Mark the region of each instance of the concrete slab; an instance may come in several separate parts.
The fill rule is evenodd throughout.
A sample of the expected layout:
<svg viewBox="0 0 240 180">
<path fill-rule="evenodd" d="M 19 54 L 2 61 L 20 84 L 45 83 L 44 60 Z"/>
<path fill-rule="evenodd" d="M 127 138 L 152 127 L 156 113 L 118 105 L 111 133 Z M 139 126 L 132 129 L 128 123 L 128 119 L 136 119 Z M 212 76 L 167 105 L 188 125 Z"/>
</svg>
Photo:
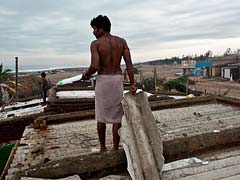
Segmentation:
<svg viewBox="0 0 240 180">
<path fill-rule="evenodd" d="M 166 109 L 155 111 L 153 111 L 156 120 L 157 126 L 161 132 L 164 145 L 164 148 L 169 151 L 164 151 L 164 157 L 169 161 L 176 159 L 184 158 L 184 154 L 188 154 L 188 156 L 197 152 L 197 151 L 214 148 L 218 148 L 227 144 L 233 144 L 240 141 L 240 134 L 238 133 L 240 129 L 240 123 L 239 119 L 240 115 L 240 109 L 239 107 L 216 103 L 210 103 L 212 104 L 195 105 L 195 106 L 175 108 L 173 109 Z"/>
<path fill-rule="evenodd" d="M 75 176 L 70 176 L 65 178 L 57 179 L 54 180 L 80 180 L 82 179 L 77 175 L 73 175 Z M 21 180 L 53 180 L 53 179 L 38 178 L 24 177 L 22 177 Z"/>
<path fill-rule="evenodd" d="M 163 135 L 163 140 L 167 140 L 190 136 L 207 133 L 209 132 L 213 132 L 217 133 L 223 130 L 230 129 L 233 127 L 240 127 L 240 108 L 238 107 L 223 104 L 215 103 L 210 104 L 196 105 L 195 106 L 166 109 L 155 111 L 153 111 L 154 116 L 158 127 L 161 131 Z"/>
<path fill-rule="evenodd" d="M 131 177 L 127 176 L 113 175 L 109 175 L 109 176 L 99 179 L 100 180 L 131 180 Z"/>
<path fill-rule="evenodd" d="M 164 148 L 170 153 L 169 156 L 181 152 L 191 154 L 192 150 L 207 147 L 212 144 L 221 143 L 221 141 L 227 142 L 233 138 L 236 143 L 240 138 L 239 130 L 240 126 L 239 116 L 240 118 L 240 108 L 223 104 L 215 103 L 212 104 L 198 105 L 190 107 L 185 107 L 170 109 L 166 109 L 153 112 L 157 125 L 161 132 L 163 140 Z M 87 121 L 66 123 L 49 126 L 47 131 L 41 131 L 27 127 L 20 142 L 21 146 L 19 146 L 16 153 L 10 169 L 9 168 L 7 179 L 11 179 L 16 172 L 27 169 L 31 166 L 41 163 L 60 160 L 66 158 L 70 158 L 78 156 L 91 154 L 99 149 L 99 145 L 96 130 L 96 120 L 89 120 Z M 112 139 L 111 126 L 107 125 L 107 140 L 106 140 L 108 148 L 112 148 Z M 228 136 L 225 136 L 224 132 L 228 132 Z"/>
<path fill-rule="evenodd" d="M 37 105 L 36 106 L 24 108 L 21 108 L 14 110 L 5 111 L 0 113 L 0 121 L 4 121 L 4 120 L 13 118 L 14 117 L 21 117 L 29 115 L 31 115 L 44 112 L 44 108 L 47 106 Z"/>
<path fill-rule="evenodd" d="M 198 162 L 186 164 L 183 163 L 189 160 L 189 159 L 182 160 L 165 164 L 163 170 L 163 176 L 164 180 L 190 180 L 194 179 L 199 180 L 206 179 L 210 180 L 217 179 L 228 179 L 228 180 L 232 179 L 236 180 L 239 179 L 240 171 L 240 149 L 239 145 L 238 147 L 215 151 L 208 154 L 201 155 L 199 158 L 203 160 Z M 165 168 L 171 166 L 174 167 L 171 169 Z M 174 166 L 179 166 L 175 169 Z"/>
<path fill-rule="evenodd" d="M 124 111 L 124 115 L 122 121 L 122 127 L 120 130 L 120 135 L 127 158 L 128 164 L 128 170 L 130 175 L 133 180 L 161 179 L 162 167 L 164 163 L 162 142 L 160 133 L 156 126 L 156 124 L 149 104 L 148 99 L 146 93 L 141 92 L 133 96 L 129 93 L 125 94 L 122 102 Z"/>
<path fill-rule="evenodd" d="M 34 166 L 45 162 L 61 160 L 66 158 L 70 158 L 82 155 L 92 154 L 94 152 L 99 151 L 98 138 L 96 131 L 96 120 L 91 120 L 87 121 L 70 123 L 66 123 L 55 125 L 50 125 L 46 131 L 41 131 L 38 129 L 34 129 L 30 127 L 26 127 L 19 146 L 17 150 L 10 169 L 8 171 L 8 175 L 6 179 L 14 179 L 15 172 L 23 171 L 30 168 L 30 166 Z M 112 147 L 111 138 L 111 128 L 108 124 L 107 129 L 107 146 L 109 149 Z"/>
</svg>

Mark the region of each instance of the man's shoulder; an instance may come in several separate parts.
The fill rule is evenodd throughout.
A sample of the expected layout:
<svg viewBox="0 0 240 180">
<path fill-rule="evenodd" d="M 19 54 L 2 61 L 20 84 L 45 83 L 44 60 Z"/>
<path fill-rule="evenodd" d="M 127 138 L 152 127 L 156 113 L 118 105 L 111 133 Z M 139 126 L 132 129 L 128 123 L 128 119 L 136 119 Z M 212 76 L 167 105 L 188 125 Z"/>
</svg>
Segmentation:
<svg viewBox="0 0 240 180">
<path fill-rule="evenodd" d="M 127 46 L 127 41 L 123 38 L 118 36 L 114 36 L 117 40 L 119 42 L 124 46 Z"/>
<path fill-rule="evenodd" d="M 113 37 L 122 41 L 125 41 L 125 39 L 119 36 L 113 35 L 112 34 Z"/>
<path fill-rule="evenodd" d="M 93 45 L 98 43 L 98 40 L 94 40 L 90 43 Z"/>
<path fill-rule="evenodd" d="M 97 40 L 93 40 L 91 43 L 91 47 L 97 47 L 97 44 L 99 44 L 99 41 Z"/>
</svg>

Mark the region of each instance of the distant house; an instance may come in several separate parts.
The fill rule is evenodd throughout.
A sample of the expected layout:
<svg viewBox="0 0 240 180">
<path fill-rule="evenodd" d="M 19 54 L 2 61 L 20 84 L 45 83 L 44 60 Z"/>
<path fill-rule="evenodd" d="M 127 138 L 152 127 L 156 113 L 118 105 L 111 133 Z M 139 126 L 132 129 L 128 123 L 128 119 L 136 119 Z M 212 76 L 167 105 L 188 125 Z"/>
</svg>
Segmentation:
<svg viewBox="0 0 240 180">
<path fill-rule="evenodd" d="M 195 68 L 196 61 L 194 60 L 183 60 L 182 62 L 181 60 L 181 64 L 183 71 L 183 75 L 193 75 L 193 72 Z"/>
<path fill-rule="evenodd" d="M 231 80 L 239 80 L 240 78 L 240 63 L 236 64 L 230 64 L 227 66 L 221 68 L 221 77 Z"/>
<path fill-rule="evenodd" d="M 175 62 L 174 60 L 173 65 L 177 65 L 178 64 L 176 60 Z"/>
<path fill-rule="evenodd" d="M 213 77 L 221 77 L 221 68 L 224 66 L 222 65 L 214 65 L 210 67 L 210 76 Z"/>
<path fill-rule="evenodd" d="M 212 61 L 207 60 L 205 61 L 197 61 L 195 65 L 195 68 L 193 74 L 195 76 L 202 76 L 209 77 L 210 75 L 210 69 L 213 64 Z"/>
<path fill-rule="evenodd" d="M 207 61 L 209 60 L 203 61 L 189 60 L 185 60 L 181 62 L 183 71 L 183 75 L 201 76 L 205 76 L 209 77 L 210 75 L 210 69 L 213 64 L 212 65 L 212 61 Z"/>
</svg>

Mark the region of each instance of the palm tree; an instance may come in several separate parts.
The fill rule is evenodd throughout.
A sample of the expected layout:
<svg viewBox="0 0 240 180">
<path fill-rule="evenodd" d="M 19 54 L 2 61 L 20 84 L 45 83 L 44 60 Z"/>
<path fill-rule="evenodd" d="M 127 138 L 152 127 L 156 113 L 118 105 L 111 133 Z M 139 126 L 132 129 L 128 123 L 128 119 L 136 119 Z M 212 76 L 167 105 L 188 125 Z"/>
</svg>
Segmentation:
<svg viewBox="0 0 240 180">
<path fill-rule="evenodd" d="M 10 74 L 8 73 L 12 70 L 10 69 L 4 69 L 2 63 L 0 66 L 0 83 L 1 83 L 5 82 L 9 77 L 10 79 Z"/>
</svg>

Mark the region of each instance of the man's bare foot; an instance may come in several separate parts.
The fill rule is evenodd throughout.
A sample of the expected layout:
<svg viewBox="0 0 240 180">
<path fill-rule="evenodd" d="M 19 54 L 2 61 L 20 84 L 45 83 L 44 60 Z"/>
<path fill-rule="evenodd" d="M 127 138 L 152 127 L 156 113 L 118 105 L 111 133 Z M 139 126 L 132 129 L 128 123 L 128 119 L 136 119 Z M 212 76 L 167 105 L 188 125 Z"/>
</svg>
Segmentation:
<svg viewBox="0 0 240 180">
<path fill-rule="evenodd" d="M 107 150 L 107 148 L 105 147 L 101 147 L 100 152 L 101 153 L 108 151 Z"/>
<path fill-rule="evenodd" d="M 46 102 L 42 102 L 41 105 L 44 106 L 48 104 Z"/>
<path fill-rule="evenodd" d="M 118 150 L 118 146 L 114 146 L 112 149 L 113 151 L 117 151 Z"/>
<path fill-rule="evenodd" d="M 112 153 L 117 153 L 118 152 L 118 148 L 111 147 L 113 148 L 109 151 Z"/>
</svg>

